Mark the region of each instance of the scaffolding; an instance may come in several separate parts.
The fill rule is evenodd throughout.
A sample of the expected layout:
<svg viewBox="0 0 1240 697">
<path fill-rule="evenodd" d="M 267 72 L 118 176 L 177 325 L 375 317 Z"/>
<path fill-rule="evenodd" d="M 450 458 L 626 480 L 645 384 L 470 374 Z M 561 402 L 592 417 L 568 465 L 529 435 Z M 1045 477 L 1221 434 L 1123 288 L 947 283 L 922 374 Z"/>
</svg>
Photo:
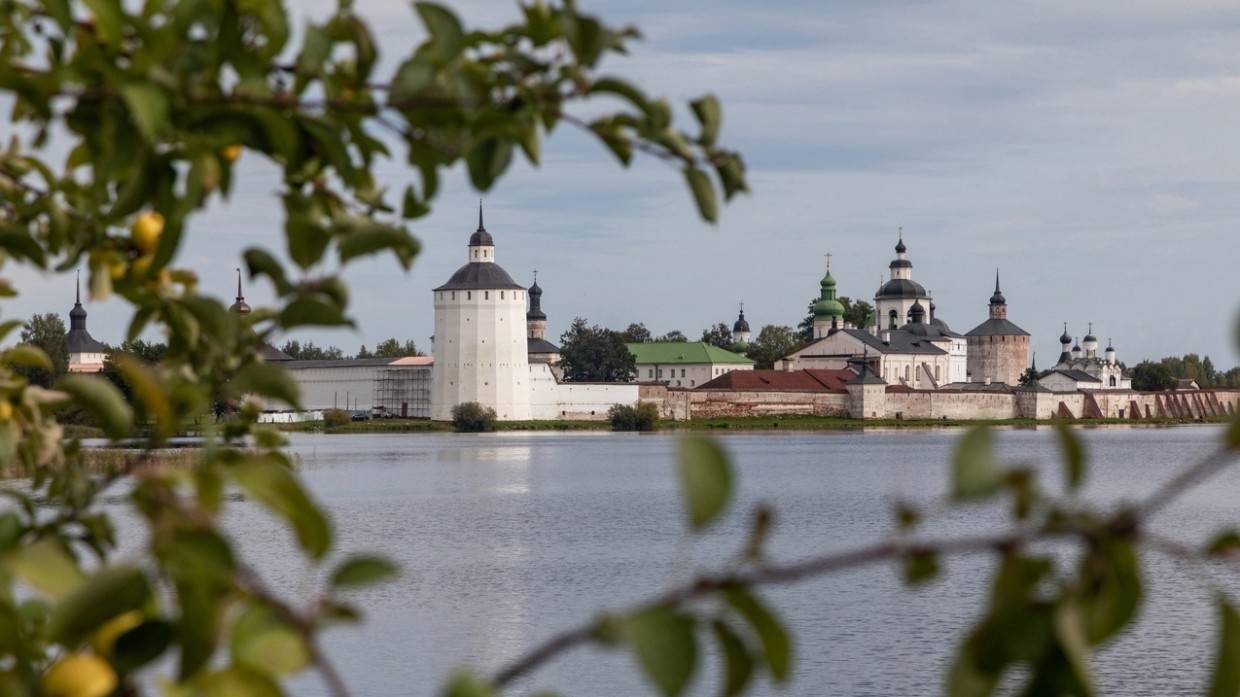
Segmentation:
<svg viewBox="0 0 1240 697">
<path fill-rule="evenodd" d="M 379 369 L 375 375 L 374 396 L 374 406 L 386 408 L 392 414 L 405 418 L 430 418 L 431 398 L 431 370 L 429 366 L 393 366 Z"/>
</svg>

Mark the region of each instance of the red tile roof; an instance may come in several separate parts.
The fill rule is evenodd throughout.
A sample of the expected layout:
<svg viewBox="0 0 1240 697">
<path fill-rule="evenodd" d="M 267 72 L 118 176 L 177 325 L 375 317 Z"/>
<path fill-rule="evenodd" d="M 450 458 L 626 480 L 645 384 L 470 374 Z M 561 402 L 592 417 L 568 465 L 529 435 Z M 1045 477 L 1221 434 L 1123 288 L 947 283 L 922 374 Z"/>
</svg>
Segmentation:
<svg viewBox="0 0 1240 697">
<path fill-rule="evenodd" d="M 845 383 L 857 377 L 857 373 L 849 369 L 804 369 L 793 371 L 765 370 L 732 371 L 699 386 L 697 390 L 770 391 L 799 391 L 847 393 Z"/>
</svg>

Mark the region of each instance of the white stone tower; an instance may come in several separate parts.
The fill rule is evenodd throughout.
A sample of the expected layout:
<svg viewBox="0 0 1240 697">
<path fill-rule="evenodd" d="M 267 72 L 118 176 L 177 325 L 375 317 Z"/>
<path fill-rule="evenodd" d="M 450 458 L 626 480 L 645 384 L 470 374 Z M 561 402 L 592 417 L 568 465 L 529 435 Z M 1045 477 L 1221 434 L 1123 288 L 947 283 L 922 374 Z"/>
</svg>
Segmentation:
<svg viewBox="0 0 1240 697">
<path fill-rule="evenodd" d="M 525 288 L 515 282 L 503 268 L 496 264 L 494 239 L 484 227 L 481 201 L 478 227 L 469 240 L 467 263 L 455 272 L 445 284 L 433 290 L 435 319 L 431 397 L 431 417 L 435 420 L 450 420 L 453 406 L 473 401 L 493 409 L 500 420 L 525 420 L 531 418 L 529 384 Z"/>
<path fill-rule="evenodd" d="M 906 246 L 903 241 L 901 228 L 897 245 L 895 246 L 896 258 L 889 263 L 890 279 L 880 287 L 874 298 L 877 317 L 881 330 L 897 329 L 908 321 L 910 312 L 914 303 L 920 302 L 923 308 L 933 301 L 923 286 L 912 279 L 912 263 L 908 258 Z"/>
</svg>

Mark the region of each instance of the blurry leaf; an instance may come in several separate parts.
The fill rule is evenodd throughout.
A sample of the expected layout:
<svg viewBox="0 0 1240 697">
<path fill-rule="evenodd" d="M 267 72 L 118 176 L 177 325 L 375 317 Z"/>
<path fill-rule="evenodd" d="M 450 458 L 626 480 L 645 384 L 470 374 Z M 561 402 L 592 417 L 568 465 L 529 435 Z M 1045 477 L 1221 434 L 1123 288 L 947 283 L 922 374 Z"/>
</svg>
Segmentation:
<svg viewBox="0 0 1240 697">
<path fill-rule="evenodd" d="M 261 456 L 250 458 L 233 467 L 231 473 L 235 481 L 252 497 L 289 522 L 294 529 L 301 547 L 315 559 L 320 559 L 331 545 L 331 530 L 325 515 L 309 497 L 287 465 L 271 456 Z"/>
<path fill-rule="evenodd" d="M 792 657 L 791 637 L 775 615 L 745 588 L 735 587 L 724 591 L 723 596 L 727 603 L 747 621 L 761 643 L 766 663 L 775 682 L 782 683 L 788 678 Z"/>
<path fill-rule="evenodd" d="M 59 601 L 48 620 L 47 633 L 52 640 L 67 646 L 74 646 L 109 620 L 125 612 L 142 608 L 150 595 L 150 588 L 142 571 L 135 566 L 117 566 L 105 568 L 94 573 L 74 590 Z"/>
<path fill-rule="evenodd" d="M 1069 601 L 1064 601 L 1056 608 L 1054 620 L 1055 633 L 1060 649 L 1066 658 L 1076 683 L 1084 690 L 1081 697 L 1086 697 L 1093 694 L 1090 664 L 1090 643 L 1086 635 L 1086 629 L 1083 618 L 1076 605 Z"/>
<path fill-rule="evenodd" d="M 119 636 L 113 646 L 111 660 L 121 673 L 131 672 L 155 660 L 168 649 L 174 638 L 173 626 L 167 622 L 160 620 L 148 620 Z"/>
<path fill-rule="evenodd" d="M 83 0 L 94 17 L 96 26 L 100 37 L 105 44 L 116 45 L 123 39 L 123 19 L 124 13 L 119 0 Z"/>
<path fill-rule="evenodd" d="M 729 460 L 717 441 L 701 436 L 687 436 L 681 440 L 679 449 L 678 470 L 681 491 L 687 511 L 691 528 L 696 531 L 703 529 L 722 513 L 731 496 L 732 476 Z"/>
<path fill-rule="evenodd" d="M 206 585 L 229 585 L 235 571 L 235 559 L 230 545 L 219 533 L 208 527 L 185 527 L 171 532 L 161 539 L 156 548 L 157 553 L 171 575 L 183 579 L 192 579 L 198 583 Z"/>
<path fill-rule="evenodd" d="M 1076 491 L 1084 481 L 1086 470 L 1086 463 L 1083 445 L 1076 433 L 1071 427 L 1062 422 L 1057 422 L 1054 427 L 1058 437 L 1063 453 L 1065 472 L 1065 480 L 1069 491 Z"/>
<path fill-rule="evenodd" d="M 713 95 L 706 95 L 689 103 L 702 128 L 699 141 L 706 146 L 712 146 L 716 141 L 721 124 L 722 114 L 718 99 Z"/>
<path fill-rule="evenodd" d="M 753 675 L 753 660 L 747 647 L 741 639 L 722 621 L 712 622 L 712 628 L 720 648 L 724 665 L 724 685 L 721 693 L 725 697 L 733 697 L 742 693 Z"/>
<path fill-rule="evenodd" d="M 114 363 L 127 384 L 132 388 L 133 395 L 141 402 L 147 413 L 155 419 L 157 430 L 162 439 L 172 435 L 174 426 L 172 409 L 166 390 L 151 366 L 131 355 L 119 351 L 110 355 L 110 360 Z"/>
<path fill-rule="evenodd" d="M 412 185 L 408 185 L 405 190 L 402 203 L 402 217 L 406 219 L 412 219 L 424 216 L 431 210 L 425 203 L 418 198 Z"/>
<path fill-rule="evenodd" d="M 683 692 L 693 674 L 696 660 L 696 647 L 693 618 L 669 609 L 660 607 L 644 611 L 629 618 L 625 624 L 624 634 L 645 674 L 665 697 L 675 697 Z"/>
<path fill-rule="evenodd" d="M 19 547 L 9 561 L 9 566 L 14 573 L 33 588 L 52 598 L 59 598 L 72 590 L 85 578 L 76 563 L 60 544 L 51 539 L 43 539 L 34 543 Z"/>
<path fill-rule="evenodd" d="M 451 678 L 441 693 L 441 697 L 496 697 L 496 694 L 489 685 L 468 671 L 458 670 Z"/>
<path fill-rule="evenodd" d="M 21 328 L 25 325 L 25 322 L 21 320 L 8 320 L 0 323 L 0 342 L 15 330 Z"/>
<path fill-rule="evenodd" d="M 239 395 L 253 394 L 279 401 L 293 408 L 299 408 L 300 402 L 299 387 L 289 372 L 277 365 L 266 363 L 251 363 L 239 371 L 230 382 L 232 389 Z"/>
<path fill-rule="evenodd" d="M 1082 559 L 1080 572 L 1084 589 L 1078 602 L 1081 619 L 1090 644 L 1097 644 L 1112 636 L 1126 625 L 1134 617 L 1142 599 L 1142 586 L 1139 563 L 1133 545 L 1126 541 L 1110 540 L 1092 549 Z"/>
<path fill-rule="evenodd" d="M 67 34 L 72 25 L 73 20 L 69 2 L 69 0 L 42 0 L 41 4 L 50 17 L 54 19 L 63 32 Z"/>
<path fill-rule="evenodd" d="M 139 131 L 148 143 L 155 143 L 158 137 L 168 124 L 170 106 L 166 94 L 157 86 L 147 83 L 135 83 L 122 87 L 121 92 Z"/>
<path fill-rule="evenodd" d="M 1235 697 L 1240 694 L 1240 617 L 1225 596 L 1219 594 L 1216 599 L 1220 620 L 1216 658 L 1208 697 Z"/>
<path fill-rule="evenodd" d="M 698 208 L 701 217 L 708 222 L 716 223 L 718 212 L 718 206 L 715 191 L 708 175 L 701 170 L 691 167 L 685 169 L 686 179 Z"/>
<path fill-rule="evenodd" d="M 433 41 L 432 45 L 436 56 L 443 61 L 448 61 L 456 57 L 465 47 L 465 34 L 459 21 L 453 12 L 439 4 L 428 2 L 416 2 L 415 7 Z"/>
<path fill-rule="evenodd" d="M 336 588 L 366 585 L 387 580 L 397 575 L 399 571 L 395 564 L 384 558 L 380 557 L 358 555 L 345 560 L 332 574 L 331 585 Z"/>
<path fill-rule="evenodd" d="M 962 436 L 958 443 L 952 459 L 951 486 L 951 498 L 956 501 L 966 501 L 986 497 L 995 492 L 1003 482 L 1003 474 L 997 463 L 992 447 L 990 431 L 983 425 L 971 429 Z"/>
<path fill-rule="evenodd" d="M 527 126 L 521 128 L 519 136 L 522 149 L 529 161 L 535 165 L 539 165 L 541 154 L 541 146 L 538 128 L 536 123 L 532 123 Z"/>
<path fill-rule="evenodd" d="M 280 312 L 279 319 L 280 324 L 285 330 L 301 326 L 330 326 L 347 325 L 352 326 L 352 322 L 346 318 L 338 307 L 313 298 L 301 297 L 292 301 Z"/>
<path fill-rule="evenodd" d="M 109 382 L 99 377 L 83 375 L 69 375 L 60 379 L 56 384 L 56 388 L 69 394 L 75 403 L 97 417 L 108 435 L 114 439 L 118 439 L 128 434 L 132 425 L 132 410 L 118 389 Z"/>
<path fill-rule="evenodd" d="M 53 366 L 51 360 L 41 348 L 31 344 L 20 344 L 4 351 L 4 362 L 11 365 L 39 368 L 49 372 L 53 372 Z"/>
<path fill-rule="evenodd" d="M 1225 435 L 1226 446 L 1234 450 L 1240 448 L 1240 411 L 1238 411 L 1236 416 L 1232 419 Z"/>
<path fill-rule="evenodd" d="M 309 664 L 310 660 L 308 649 L 302 637 L 290 627 L 275 616 L 270 609 L 258 605 L 247 608 L 234 622 L 232 630 L 231 655 L 235 664 L 249 667 L 256 671 L 280 676 L 294 674 Z"/>
<path fill-rule="evenodd" d="M 360 256 L 368 255 L 387 250 L 391 250 L 400 262 L 403 268 L 408 269 L 419 250 L 418 242 L 405 230 L 394 227 L 375 225 L 369 225 L 341 237 L 338 246 L 340 260 L 342 264 Z"/>
<path fill-rule="evenodd" d="M 588 91 L 588 95 L 607 94 L 612 94 L 623 98 L 631 103 L 635 107 L 645 113 L 649 108 L 649 103 L 643 92 L 630 82 L 618 78 L 604 77 L 596 80 L 590 87 Z"/>
<path fill-rule="evenodd" d="M 1224 556 L 1236 554 L 1240 549 L 1240 533 L 1233 529 L 1229 529 L 1217 534 L 1207 545 L 1206 553 L 1211 556 Z"/>
<path fill-rule="evenodd" d="M 474 147 L 466 156 L 466 160 L 471 181 L 474 186 L 481 191 L 487 191 L 499 176 L 503 174 L 511 162 L 513 143 L 495 138 L 487 138 Z"/>
<path fill-rule="evenodd" d="M 242 666 L 232 666 L 206 675 L 195 681 L 196 689 L 191 693 L 197 697 L 282 697 L 283 693 L 273 679 L 264 673 Z"/>
<path fill-rule="evenodd" d="M 290 285 L 287 279 L 282 266 L 271 254 L 261 248 L 249 248 L 243 254 L 251 278 L 262 275 L 268 276 L 272 281 L 279 295 L 285 295 L 290 289 Z"/>
<path fill-rule="evenodd" d="M 937 576 L 940 571 L 937 554 L 931 551 L 916 551 L 904 556 L 904 572 L 905 582 L 909 585 L 916 585 L 927 582 Z"/>
<path fill-rule="evenodd" d="M 332 41 L 322 26 L 311 24 L 307 26 L 302 47 L 297 58 L 296 68 L 299 75 L 299 80 L 306 81 L 322 72 L 323 66 L 330 56 L 332 48 Z"/>
<path fill-rule="evenodd" d="M 920 510 L 912 503 L 905 501 L 897 501 L 894 506 L 894 511 L 898 528 L 902 531 L 909 531 L 916 527 L 920 524 L 922 517 Z"/>
</svg>

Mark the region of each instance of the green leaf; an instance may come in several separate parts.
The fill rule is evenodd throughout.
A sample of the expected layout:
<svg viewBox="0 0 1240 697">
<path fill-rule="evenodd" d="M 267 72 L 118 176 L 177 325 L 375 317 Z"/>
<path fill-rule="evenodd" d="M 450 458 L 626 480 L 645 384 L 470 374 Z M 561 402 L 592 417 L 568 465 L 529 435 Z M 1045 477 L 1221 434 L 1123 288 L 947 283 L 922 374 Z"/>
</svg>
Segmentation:
<svg viewBox="0 0 1240 697">
<path fill-rule="evenodd" d="M 1083 482 L 1086 474 L 1086 459 L 1083 444 L 1073 429 L 1063 422 L 1056 422 L 1055 429 L 1063 453 L 1065 473 L 1065 482 L 1069 491 L 1076 491 Z"/>
<path fill-rule="evenodd" d="M 134 83 L 122 87 L 121 92 L 138 129 L 148 143 L 155 143 L 159 135 L 168 126 L 170 106 L 167 96 L 161 88 L 149 83 Z"/>
<path fill-rule="evenodd" d="M 1084 689 L 1080 697 L 1087 697 L 1093 694 L 1090 664 L 1090 643 L 1086 635 L 1085 623 L 1079 608 L 1073 603 L 1064 601 L 1056 608 L 1054 618 L 1055 637 L 1066 659 L 1072 675 L 1079 687 Z"/>
<path fill-rule="evenodd" d="M 721 693 L 724 697 L 733 697 L 742 693 L 752 677 L 753 671 L 753 659 L 747 646 L 725 622 L 717 620 L 711 624 L 723 658 L 724 670 L 724 684 Z"/>
<path fill-rule="evenodd" d="M 20 344 L 4 352 L 4 362 L 11 365 L 24 366 L 42 369 L 49 372 L 53 371 L 52 361 L 42 349 L 31 344 Z"/>
<path fill-rule="evenodd" d="M 58 598 L 64 596 L 79 585 L 85 577 L 74 560 L 60 543 L 52 539 L 44 539 L 18 548 L 8 563 L 13 573 L 30 586 L 51 598 Z"/>
<path fill-rule="evenodd" d="M 27 260 L 39 267 L 46 267 L 46 255 L 42 245 L 19 226 L 13 225 L 0 224 L 0 248 L 17 258 Z"/>
<path fill-rule="evenodd" d="M 243 256 L 251 279 L 261 275 L 265 275 L 270 278 L 275 286 L 277 293 L 281 295 L 288 293 L 291 288 L 281 264 L 275 257 L 263 249 L 251 248 L 245 251 Z"/>
<path fill-rule="evenodd" d="M 491 687 L 472 673 L 465 670 L 459 670 L 453 674 L 441 693 L 441 697 L 496 697 L 496 694 Z"/>
<path fill-rule="evenodd" d="M 307 81 L 313 76 L 320 74 L 325 63 L 329 58 L 332 50 L 332 42 L 330 37 L 322 26 L 310 24 L 306 30 L 302 48 L 298 55 L 296 66 L 300 81 Z"/>
<path fill-rule="evenodd" d="M 951 482 L 951 498 L 956 501 L 968 501 L 987 497 L 998 490 L 1003 480 L 1003 473 L 997 463 L 992 447 L 990 431 L 984 426 L 971 428 L 959 441 L 952 459 Z"/>
<path fill-rule="evenodd" d="M 331 585 L 335 588 L 352 587 L 366 585 L 387 580 L 396 576 L 399 572 L 398 567 L 385 558 L 372 556 L 354 556 L 344 561 L 333 573 L 331 579 Z"/>
<path fill-rule="evenodd" d="M 689 436 L 681 439 L 678 460 L 678 473 L 681 491 L 689 518 L 690 527 L 695 531 L 699 531 L 707 526 L 723 512 L 730 498 L 732 487 L 732 475 L 730 463 L 726 454 L 716 440 L 700 436 Z"/>
<path fill-rule="evenodd" d="M 56 388 L 69 394 L 75 404 L 82 407 L 98 418 L 107 434 L 114 439 L 122 438 L 130 432 L 133 417 L 132 410 L 118 389 L 111 383 L 99 377 L 82 375 L 68 375 L 58 381 Z"/>
<path fill-rule="evenodd" d="M 292 301 L 280 312 L 279 319 L 280 325 L 285 329 L 289 329 L 302 326 L 337 326 L 341 325 L 352 326 L 352 322 L 345 317 L 338 306 L 330 304 L 316 298 L 302 297 Z"/>
<path fill-rule="evenodd" d="M 124 13 L 119 0 L 84 0 L 87 7 L 93 13 L 98 33 L 103 42 L 114 46 L 120 43 L 123 37 L 123 21 Z"/>
<path fill-rule="evenodd" d="M 245 492 L 291 524 L 302 548 L 314 558 L 319 560 L 331 545 L 331 529 L 326 517 L 319 507 L 312 501 L 286 463 L 273 456 L 256 456 L 248 459 L 233 467 L 230 474 Z"/>
<path fill-rule="evenodd" d="M 701 134 L 698 142 L 705 146 L 712 146 L 716 141 L 721 126 L 722 112 L 717 97 L 708 94 L 697 100 L 691 101 L 690 105 L 701 126 Z"/>
<path fill-rule="evenodd" d="M 937 555 L 931 551 L 916 551 L 904 556 L 904 572 L 905 582 L 911 586 L 918 585 L 929 581 L 936 577 L 940 570 Z"/>
<path fill-rule="evenodd" d="M 604 77 L 596 80 L 590 87 L 587 94 L 591 95 L 606 94 L 611 94 L 621 97 L 643 112 L 649 111 L 649 103 L 644 93 L 630 82 L 615 77 Z"/>
<path fill-rule="evenodd" d="M 296 673 L 308 665 L 310 661 L 309 651 L 303 638 L 285 623 L 279 620 L 268 608 L 255 605 L 246 609 L 233 624 L 232 631 L 231 654 L 234 663 L 265 673 L 276 675 L 288 675 Z"/>
<path fill-rule="evenodd" d="M 200 697 L 283 697 L 283 693 L 276 682 L 265 673 L 243 666 L 230 666 L 230 667 L 208 674 L 195 681 L 196 689 L 190 693 Z"/>
<path fill-rule="evenodd" d="M 1240 411 L 1232 420 L 1225 434 L 1225 441 L 1228 447 L 1233 450 L 1240 449 Z"/>
<path fill-rule="evenodd" d="M 1240 616 L 1225 596 L 1219 594 L 1216 600 L 1220 616 L 1220 625 L 1215 664 L 1208 697 L 1235 697 L 1240 694 Z"/>
<path fill-rule="evenodd" d="M 230 382 L 232 389 L 238 394 L 244 395 L 249 394 L 257 395 L 279 401 L 295 409 L 300 408 L 300 397 L 298 385 L 289 372 L 276 364 L 262 363 L 251 363 L 237 373 Z"/>
<path fill-rule="evenodd" d="M 69 0 L 42 0 L 41 3 L 48 15 L 54 19 L 63 32 L 68 33 L 72 25 L 73 20 Z"/>
<path fill-rule="evenodd" d="M 716 223 L 718 212 L 718 205 L 715 191 L 708 175 L 704 171 L 690 167 L 685 169 L 685 176 L 701 217 L 708 222 Z"/>
<path fill-rule="evenodd" d="M 791 637 L 775 615 L 745 588 L 735 587 L 725 591 L 723 595 L 727 603 L 747 621 L 761 643 L 766 664 L 775 682 L 782 683 L 789 677 L 792 655 Z"/>
<path fill-rule="evenodd" d="M 1084 590 L 1078 602 L 1086 634 L 1091 644 L 1097 644 L 1114 635 L 1129 623 L 1138 610 L 1142 597 L 1142 586 L 1139 563 L 1133 545 L 1128 541 L 1108 540 L 1091 549 L 1081 560 L 1080 573 Z"/>
<path fill-rule="evenodd" d="M 408 232 L 400 228 L 370 224 L 349 233 L 340 239 L 338 246 L 340 260 L 342 264 L 358 257 L 373 254 L 390 249 L 404 268 L 408 269 L 419 250 L 419 244 Z"/>
<path fill-rule="evenodd" d="M 442 61 L 448 61 L 456 57 L 465 48 L 465 34 L 459 21 L 453 12 L 439 4 L 428 2 L 415 2 L 416 10 L 432 39 L 432 47 L 434 55 Z"/>
<path fill-rule="evenodd" d="M 81 642 L 92 632 L 110 620 L 125 612 L 141 609 L 150 597 L 150 587 L 142 571 L 135 566 L 114 566 L 95 572 L 74 590 L 59 601 L 49 619 L 46 632 L 51 639 L 66 646 L 73 646 Z"/>
<path fill-rule="evenodd" d="M 690 616 L 665 608 L 657 607 L 632 616 L 625 623 L 624 634 L 645 674 L 665 697 L 675 697 L 683 692 L 691 678 L 695 667 L 697 650 L 694 632 L 694 621 Z"/>
<path fill-rule="evenodd" d="M 171 624 L 162 620 L 149 620 L 120 635 L 116 640 L 112 650 L 112 662 L 120 672 L 131 672 L 155 660 L 168 649 L 174 638 L 174 631 Z"/>
<path fill-rule="evenodd" d="M 1210 542 L 1207 546 L 1205 553 L 1211 556 L 1224 556 L 1233 555 L 1240 551 L 1240 532 L 1233 529 L 1229 529 L 1217 534 Z"/>
<path fill-rule="evenodd" d="M 488 138 L 482 141 L 467 154 L 466 161 L 471 181 L 474 186 L 481 191 L 487 191 L 492 185 L 503 173 L 511 162 L 513 146 L 511 142 L 500 140 L 496 138 Z"/>
</svg>

